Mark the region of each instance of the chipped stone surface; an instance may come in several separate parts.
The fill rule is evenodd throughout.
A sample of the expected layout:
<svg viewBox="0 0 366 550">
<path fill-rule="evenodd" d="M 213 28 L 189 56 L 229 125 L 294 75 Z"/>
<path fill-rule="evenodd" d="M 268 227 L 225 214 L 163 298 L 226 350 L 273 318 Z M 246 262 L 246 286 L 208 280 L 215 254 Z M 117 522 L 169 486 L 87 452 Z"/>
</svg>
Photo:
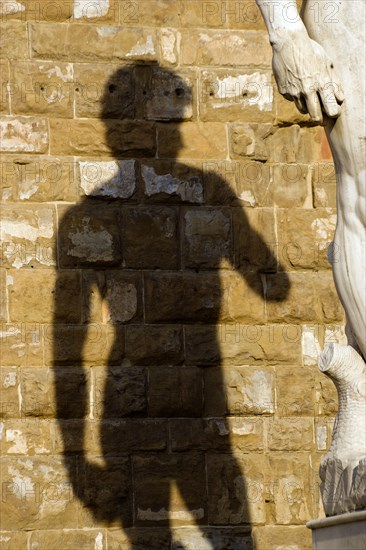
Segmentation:
<svg viewBox="0 0 366 550">
<path fill-rule="evenodd" d="M 136 187 L 135 164 L 135 160 L 118 161 L 114 160 L 110 161 L 79 161 L 80 183 L 83 192 L 88 196 L 97 196 L 109 198 L 130 198 L 134 192 Z"/>
<path fill-rule="evenodd" d="M 38 119 L 30 117 L 10 117 L 2 117 L 0 121 L 0 137 L 2 150 L 6 152 L 19 152 L 46 153 L 48 148 L 48 131 L 46 119 Z"/>
</svg>

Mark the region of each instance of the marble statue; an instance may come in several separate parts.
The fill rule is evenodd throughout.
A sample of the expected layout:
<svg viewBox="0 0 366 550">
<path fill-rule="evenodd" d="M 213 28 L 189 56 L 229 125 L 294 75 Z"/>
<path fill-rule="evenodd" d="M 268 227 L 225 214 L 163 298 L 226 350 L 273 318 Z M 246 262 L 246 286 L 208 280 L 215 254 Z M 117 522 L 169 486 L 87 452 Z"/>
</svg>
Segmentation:
<svg viewBox="0 0 366 550">
<path fill-rule="evenodd" d="M 312 121 L 324 124 L 336 167 L 337 187 L 337 223 L 331 257 L 335 285 L 346 314 L 348 346 L 330 344 L 319 357 L 319 368 L 332 379 L 338 390 L 339 408 L 330 449 L 321 462 L 322 495 L 325 512 L 327 516 L 366 509 L 366 258 L 366 80 L 365 67 L 366 45 L 366 0 L 340 0 L 336 2 L 321 0 L 303 0 L 300 18 L 295 0 L 256 0 L 264 18 L 273 50 L 273 70 L 280 93 L 295 104 L 302 113 L 308 113 Z"/>
</svg>

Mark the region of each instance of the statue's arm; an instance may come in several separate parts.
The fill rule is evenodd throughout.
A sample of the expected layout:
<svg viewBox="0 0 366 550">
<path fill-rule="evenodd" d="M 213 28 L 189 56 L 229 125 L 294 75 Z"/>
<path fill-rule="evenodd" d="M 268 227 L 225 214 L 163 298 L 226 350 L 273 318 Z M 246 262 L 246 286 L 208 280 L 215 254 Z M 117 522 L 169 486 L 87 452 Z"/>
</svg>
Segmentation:
<svg viewBox="0 0 366 550">
<path fill-rule="evenodd" d="M 341 112 L 340 104 L 343 100 L 343 95 L 340 84 L 336 81 L 333 64 L 324 49 L 316 42 L 311 39 L 298 13 L 296 0 L 256 0 L 265 22 L 273 50 L 273 70 L 280 93 L 290 100 L 294 101 L 298 109 L 303 113 L 308 113 L 313 121 L 322 123 L 324 111 L 329 117 L 338 117 Z"/>
</svg>

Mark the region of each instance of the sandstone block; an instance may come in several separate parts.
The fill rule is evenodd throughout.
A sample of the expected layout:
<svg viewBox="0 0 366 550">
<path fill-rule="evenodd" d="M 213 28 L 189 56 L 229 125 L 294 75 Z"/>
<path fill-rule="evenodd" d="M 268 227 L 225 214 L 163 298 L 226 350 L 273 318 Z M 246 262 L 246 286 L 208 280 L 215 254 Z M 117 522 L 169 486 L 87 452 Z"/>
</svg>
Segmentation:
<svg viewBox="0 0 366 550">
<path fill-rule="evenodd" d="M 225 160 L 217 161 L 210 160 L 204 162 L 203 168 L 205 197 L 206 204 L 212 204 L 254 207 L 273 206 L 273 187 L 271 175 L 271 166 L 258 161 L 253 161 L 248 159 L 247 161 L 229 161 Z"/>
<path fill-rule="evenodd" d="M 51 323 L 55 320 L 61 323 L 77 323 L 80 319 L 81 295 L 80 275 L 77 271 L 65 270 L 58 273 L 47 270 L 39 270 L 30 272 L 26 270 L 12 271 L 13 282 L 9 291 L 9 304 L 10 318 L 14 321 L 34 323 Z M 57 302 L 57 311 L 55 311 L 55 295 L 63 298 Z"/>
<path fill-rule="evenodd" d="M 248 157 L 254 160 L 267 161 L 269 157 L 268 144 L 268 136 L 273 132 L 273 128 L 271 124 L 259 124 L 255 122 L 248 124 L 234 124 L 229 126 L 230 138 L 230 154 L 233 159 L 241 159 L 244 157 Z M 258 109 L 258 103 L 255 104 Z"/>
<path fill-rule="evenodd" d="M 273 89 L 270 72 L 242 70 L 217 70 L 213 71 L 202 71 L 200 77 L 199 104 L 201 120 L 205 121 L 254 122 L 269 122 L 273 120 Z"/>
<path fill-rule="evenodd" d="M 59 261 L 61 267 L 95 267 L 99 265 L 105 267 L 117 265 L 121 262 L 120 223 L 120 212 L 118 206 L 92 198 L 74 206 L 58 206 L 59 224 L 58 236 L 59 242 Z"/>
<path fill-rule="evenodd" d="M 87 411 L 85 402 L 86 398 L 87 386 L 89 376 L 87 372 L 77 367 L 64 367 L 55 371 L 47 367 L 33 367 L 29 368 L 25 367 L 21 371 L 22 414 L 27 417 L 51 417 L 82 418 Z"/>
<path fill-rule="evenodd" d="M 1 58 L 16 59 L 26 59 L 28 56 L 28 46 L 27 25 L 25 22 L 9 20 L 2 23 L 2 27 L 0 47 L 0 54 Z"/>
<path fill-rule="evenodd" d="M 203 124 L 202 122 L 186 122 L 179 124 L 170 124 L 167 126 L 158 125 L 157 133 L 158 147 L 158 157 L 163 158 L 213 159 L 220 158 L 226 158 L 227 154 L 226 132 L 225 125 L 218 122 L 212 122 Z"/>
<path fill-rule="evenodd" d="M 336 208 L 336 178 L 334 164 L 331 160 L 325 162 L 321 162 L 315 163 L 312 167 L 312 181 L 314 197 L 314 205 L 316 208 L 321 207 L 325 207 Z"/>
<path fill-rule="evenodd" d="M 266 275 L 267 285 L 267 307 L 268 319 L 272 322 L 313 322 L 318 320 L 321 316 L 318 293 L 320 289 L 315 287 L 316 281 L 313 273 L 299 272 L 282 273 Z M 299 334 L 294 331 L 293 338 L 301 342 L 301 330 Z M 279 295 L 286 298 L 279 300 L 275 297 Z M 286 293 L 284 290 L 284 284 L 286 287 Z"/>
<path fill-rule="evenodd" d="M 7 274 L 5 269 L 4 268 L 0 268 L 0 321 L 4 321 L 6 322 L 8 317 L 7 292 Z"/>
<path fill-rule="evenodd" d="M 227 366 L 260 365 L 267 363 L 271 365 L 301 364 L 301 327 L 293 325 L 259 325 L 235 323 L 221 323 L 217 325 L 194 325 L 185 327 L 185 337 L 186 359 L 187 364 L 212 366 L 219 365 Z"/>
<path fill-rule="evenodd" d="M 276 121 L 276 125 L 281 125 L 283 124 L 287 125 L 291 124 L 308 123 L 310 122 L 309 115 L 307 114 L 301 114 L 297 109 L 294 102 L 289 101 L 280 95 L 275 85 L 274 88 L 274 97 L 275 103 Z"/>
<path fill-rule="evenodd" d="M 253 31 L 214 31 L 208 30 L 202 31 L 182 31 L 181 54 L 181 61 L 183 65 L 201 66 L 214 65 L 225 67 L 231 66 L 238 67 L 246 67 L 250 66 L 261 67 L 269 67 L 271 63 L 271 51 L 266 34 Z"/>
<path fill-rule="evenodd" d="M 76 177 L 74 173 L 74 160 L 70 157 L 59 157 L 19 155 L 3 155 L 1 161 L 1 192 L 3 201 L 40 202 L 67 201 L 73 201 L 78 198 Z"/>
<path fill-rule="evenodd" d="M 7 116 L 2 116 L 0 122 L 0 131 L 1 147 L 4 152 L 25 153 L 46 153 L 48 149 L 48 129 L 46 119 L 22 116 L 21 117 Z"/>
<path fill-rule="evenodd" d="M 328 258 L 328 250 L 332 242 L 336 225 L 336 212 L 332 209 L 324 209 L 319 208 L 310 210 L 304 209 L 278 209 L 278 235 L 279 257 L 281 264 L 286 270 L 299 269 L 331 269 L 331 264 Z"/>
<path fill-rule="evenodd" d="M 1 324 L 1 358 L 3 366 L 38 366 L 43 364 L 44 343 L 43 340 L 43 329 L 42 325 L 38 323 L 16 322 L 17 323 L 10 322 Z"/>
<path fill-rule="evenodd" d="M 232 262 L 231 224 L 232 225 L 230 212 L 228 209 L 198 208 L 188 208 L 183 215 L 183 229 L 184 233 L 183 250 L 183 260 L 185 268 L 196 268 L 200 269 L 215 268 L 219 268 L 224 258 Z"/>
<path fill-rule="evenodd" d="M 243 324 L 254 323 L 261 323 L 265 317 L 265 305 L 262 282 L 258 273 L 253 273 L 244 274 L 236 272 L 226 272 L 221 276 L 222 288 L 222 295 L 220 316 L 220 320 L 227 323 L 239 323 Z"/>
<path fill-rule="evenodd" d="M 321 416 L 330 417 L 334 417 L 338 410 L 338 397 L 336 389 L 334 384 L 329 378 L 325 376 L 320 373 L 315 373 L 317 374 L 315 379 L 316 389 L 316 406 L 317 414 Z M 332 425 L 334 419 L 330 419 L 330 424 Z"/>
<path fill-rule="evenodd" d="M 3 502 L 2 521 L 4 529 L 23 530 L 49 528 L 53 529 L 72 528 L 77 527 L 79 505 L 74 495 L 62 458 L 56 457 L 29 457 L 7 457 L 2 460 L 1 464 L 3 487 Z M 76 473 L 76 465 L 74 460 L 70 458 L 66 460 L 70 472 L 74 469 L 74 477 Z"/>
<path fill-rule="evenodd" d="M 3 437 L 0 444 L 2 456 L 11 455 L 24 455 L 26 456 L 50 454 L 53 452 L 53 444 L 50 435 L 50 426 L 49 421 L 28 419 L 23 418 L 20 420 L 5 420 Z"/>
<path fill-rule="evenodd" d="M 135 166 L 136 164 L 134 160 L 109 160 L 99 161 L 94 160 L 79 160 L 77 164 L 78 177 L 79 179 L 80 191 L 83 195 L 95 197 L 101 197 L 115 199 L 128 199 L 132 197 L 136 190 L 136 177 Z"/>
<path fill-rule="evenodd" d="M 75 114 L 77 117 L 111 119 L 133 119 L 136 113 L 137 101 L 135 94 L 133 83 L 134 78 L 133 69 L 128 67 L 121 67 L 117 64 L 93 63 L 75 63 L 74 68 L 75 96 Z"/>
<path fill-rule="evenodd" d="M 145 199 L 149 202 L 175 202 L 179 203 L 183 202 L 199 204 L 203 203 L 203 187 L 201 166 L 189 166 L 188 165 L 165 161 L 145 162 L 141 166 L 141 170 L 143 181 Z"/>
<path fill-rule="evenodd" d="M 205 478 L 205 461 L 203 456 L 197 453 L 183 453 L 185 454 L 140 456 L 134 457 L 133 466 L 135 477 L 135 509 L 136 525 L 154 526 L 175 525 L 187 525 L 205 523 L 207 519 L 207 498 Z"/>
<path fill-rule="evenodd" d="M 253 532 L 253 539 L 258 548 L 265 548 L 269 550 L 276 550 L 282 546 L 291 545 L 294 549 L 299 548 L 299 541 L 301 541 L 301 549 L 306 550 L 312 550 L 311 532 L 304 526 L 283 526 L 269 525 L 267 526 L 262 526 L 254 527 Z"/>
<path fill-rule="evenodd" d="M 123 453 L 150 451 L 161 451 L 167 448 L 168 434 L 168 429 L 167 421 L 163 419 L 133 419 L 129 418 L 126 420 L 121 419 L 111 420 L 105 420 L 100 424 L 98 432 L 101 438 L 101 443 L 104 455 L 118 456 Z"/>
<path fill-rule="evenodd" d="M 83 321 L 91 323 L 108 323 L 114 325 L 131 322 L 139 322 L 142 318 L 142 283 L 141 276 L 137 273 L 131 273 L 120 270 L 108 270 L 98 271 L 84 270 L 82 274 L 83 296 Z M 113 337 L 111 331 L 110 336 Z"/>
<path fill-rule="evenodd" d="M 172 533 L 172 550 L 178 550 L 208 550 L 211 548 L 219 548 L 222 550 L 249 550 L 253 547 L 250 532 L 250 528 L 244 526 L 238 528 L 228 527 L 230 528 L 220 527 L 211 527 L 199 529 L 194 527 L 188 528 L 173 528 Z"/>
<path fill-rule="evenodd" d="M 22 267 L 28 268 L 39 267 L 49 267 L 55 265 L 56 214 L 53 206 L 21 205 L 11 205 L 9 204 L 2 207 L 2 221 L 1 225 L 2 247 L 1 262 L 4 267 L 13 267 L 18 269 Z"/>
<path fill-rule="evenodd" d="M 265 368 L 241 367 L 226 367 L 220 373 L 220 369 L 205 369 L 204 374 L 205 400 L 205 414 L 209 416 L 223 416 L 230 414 L 237 416 L 268 415 L 273 414 L 275 410 L 275 380 L 273 370 L 269 367 Z"/>
<path fill-rule="evenodd" d="M 122 61 L 133 62 L 146 62 L 157 61 L 159 57 L 157 35 L 155 29 L 131 28 L 125 28 L 121 26 L 112 26 L 104 25 L 100 26 L 89 24 L 73 23 L 64 26 L 56 23 L 41 24 L 31 23 L 30 28 L 31 54 L 33 58 L 73 61 L 101 61 L 118 62 Z M 89 48 L 92 43 L 94 48 Z"/>
<path fill-rule="evenodd" d="M 45 326 L 45 346 L 44 353 L 45 359 L 45 364 L 49 366 L 56 365 L 60 366 L 65 365 L 79 365 L 82 360 L 87 366 L 106 364 L 113 365 L 120 364 L 124 355 L 124 328 L 119 326 L 114 326 L 93 322 L 88 325 L 74 324 L 73 323 L 48 325 Z"/>
<path fill-rule="evenodd" d="M 198 417 L 202 415 L 203 407 L 203 382 L 202 369 L 193 367 L 162 367 L 158 366 L 149 368 L 149 416 L 154 417 Z"/>
<path fill-rule="evenodd" d="M 203 323 L 214 322 L 218 319 L 222 297 L 221 282 L 216 274 L 184 273 L 150 273 L 145 275 L 145 314 L 147 323 L 168 322 L 199 322 Z M 155 305 L 159 303 L 159 309 Z"/>
<path fill-rule="evenodd" d="M 25 532 L 17 531 L 0 531 L 0 538 L 2 546 L 2 550 L 19 550 L 19 548 L 26 548 L 28 543 L 28 539 L 29 533 Z"/>
<path fill-rule="evenodd" d="M 251 523 L 263 523 L 265 519 L 264 489 L 266 466 L 266 460 L 263 454 L 251 453 L 247 455 L 241 454 L 236 455 L 218 454 L 211 454 L 207 456 L 208 492 L 209 520 L 212 525 L 241 525 Z"/>
<path fill-rule="evenodd" d="M 104 528 L 107 522 L 110 527 L 121 527 L 121 522 L 124 527 L 132 526 L 132 505 L 133 501 L 132 488 L 132 475 L 129 457 L 124 456 L 110 456 L 104 461 L 85 461 L 79 460 L 78 469 L 78 476 L 74 478 L 75 487 L 79 492 L 79 497 L 83 503 L 80 508 L 78 525 L 83 528 Z"/>
<path fill-rule="evenodd" d="M 144 326 L 134 325 L 128 327 L 126 331 L 126 357 L 132 364 L 143 365 L 162 365 L 167 364 L 172 365 L 181 364 L 183 361 L 183 339 L 181 327 L 176 325 L 146 325 Z"/>
<path fill-rule="evenodd" d="M 56 531 L 48 531 L 46 530 L 34 531 L 30 533 L 30 549 L 46 548 L 49 550 L 58 550 L 62 548 L 65 550 L 73 550 L 77 548 L 80 550 L 87 550 L 95 546 L 99 550 L 106 550 L 106 539 L 103 529 L 92 529 L 88 530 L 78 529 L 66 530 L 60 529 Z"/>
<path fill-rule="evenodd" d="M 153 156 L 155 151 L 154 138 L 154 129 L 152 123 L 139 121 L 123 121 L 113 120 L 105 121 L 90 119 L 76 119 L 72 120 L 58 119 L 50 119 L 50 145 L 52 154 L 90 155 L 94 155 L 133 156 Z M 93 140 L 89 139 L 93 134 Z"/>
<path fill-rule="evenodd" d="M 155 544 L 161 550 L 171 550 L 171 536 L 169 528 L 159 528 L 139 527 L 141 528 L 118 529 L 114 530 L 110 529 L 107 530 L 107 538 L 108 546 L 117 550 L 134 550 L 132 546 L 137 546 L 137 548 L 152 548 Z"/>
<path fill-rule="evenodd" d="M 321 159 L 321 130 L 319 127 L 315 128 L 301 128 L 299 125 L 295 124 L 290 126 L 282 128 L 274 128 L 272 132 L 265 141 L 269 152 L 269 161 L 276 163 L 285 163 L 289 164 L 294 163 L 308 164 L 313 160 Z"/>
<path fill-rule="evenodd" d="M 294 163 L 292 164 L 275 164 L 271 167 L 272 171 L 273 189 L 273 194 L 274 204 L 279 207 L 288 208 L 312 208 L 311 175 L 309 165 Z"/>
<path fill-rule="evenodd" d="M 232 209 L 233 215 L 233 233 L 235 252 L 235 265 L 241 273 L 252 271 L 263 272 L 272 272 L 276 270 L 277 266 L 277 239 L 275 219 L 273 210 L 268 208 L 239 208 Z M 263 291 L 259 293 L 262 295 Z"/>
<path fill-rule="evenodd" d="M 230 453 L 232 448 L 245 453 L 255 451 L 259 451 L 263 449 L 263 423 L 261 419 L 255 417 L 249 418 L 237 418 L 182 419 L 171 419 L 169 423 L 172 450 L 181 452 L 191 450 L 200 450 L 226 452 Z"/>
<path fill-rule="evenodd" d="M 37 114 L 73 118 L 74 80 L 72 63 L 59 63 L 51 61 L 45 61 L 41 62 L 28 60 L 23 62 L 12 63 L 10 75 L 12 88 L 11 97 L 12 113 L 28 115 L 32 114 L 37 115 Z"/>
<path fill-rule="evenodd" d="M 63 3 L 49 2 L 40 2 L 37 0 L 23 0 L 20 2 L 16 0 L 5 0 L 0 8 L 0 14 L 3 21 L 12 20 L 16 19 L 22 21 L 34 21 L 57 22 L 61 22 L 69 20 L 73 13 L 73 4 L 68 2 Z"/>
<path fill-rule="evenodd" d="M 145 120 L 190 120 L 195 116 L 197 111 L 196 102 L 196 75 L 194 71 L 189 72 L 169 73 L 167 71 L 153 68 L 150 80 L 144 88 L 145 98 L 143 108 L 143 112 Z"/>
<path fill-rule="evenodd" d="M 19 373 L 17 367 L 4 367 L 0 367 L 0 385 L 1 389 L 0 396 L 0 414 L 1 418 L 17 418 L 20 413 L 19 390 Z"/>
<path fill-rule="evenodd" d="M 178 212 L 173 208 L 160 206 L 159 205 L 146 207 L 127 207 L 122 210 L 123 230 L 123 247 L 124 265 L 128 268 L 143 269 L 177 269 L 179 265 L 179 243 Z"/>
<path fill-rule="evenodd" d="M 290 417 L 296 421 L 298 417 L 308 416 L 310 417 L 314 414 L 315 398 L 315 374 L 312 368 L 297 368 L 281 366 L 276 368 L 276 381 L 277 411 L 279 416 L 284 417 Z"/>
<path fill-rule="evenodd" d="M 268 449 L 274 451 L 309 451 L 313 449 L 314 445 L 313 422 L 311 418 L 294 418 L 278 419 L 270 418 L 267 425 L 268 429 Z"/>
<path fill-rule="evenodd" d="M 96 367 L 94 370 L 95 383 L 94 392 L 94 412 L 96 416 L 106 419 L 111 419 L 144 413 L 147 407 L 146 389 L 147 379 L 147 373 L 145 368 L 141 367 L 127 368 L 117 367 L 109 367 L 108 370 L 104 367 Z"/>
</svg>

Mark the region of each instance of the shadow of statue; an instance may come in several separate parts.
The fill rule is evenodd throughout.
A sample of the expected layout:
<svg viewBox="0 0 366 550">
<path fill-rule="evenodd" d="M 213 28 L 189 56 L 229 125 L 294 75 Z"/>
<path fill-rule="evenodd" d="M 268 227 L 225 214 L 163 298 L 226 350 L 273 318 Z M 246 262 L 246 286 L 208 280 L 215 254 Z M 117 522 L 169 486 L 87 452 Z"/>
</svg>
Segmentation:
<svg viewBox="0 0 366 550">
<path fill-rule="evenodd" d="M 240 548 L 251 548 L 249 498 L 245 473 L 237 455 L 249 456 L 247 449 L 239 446 L 233 453 L 231 416 L 256 414 L 255 403 L 242 410 L 241 404 L 228 395 L 222 370 L 222 347 L 230 347 L 230 331 L 242 304 L 250 312 L 264 302 L 263 277 L 278 270 L 274 254 L 258 232 L 252 228 L 233 188 L 218 174 L 195 163 L 187 165 L 176 160 L 182 146 L 181 123 L 191 117 L 192 92 L 187 80 L 160 66 L 125 66 L 114 72 L 104 89 L 99 115 L 105 126 L 105 143 L 95 145 L 101 153 L 81 159 L 78 165 L 82 197 L 77 205 L 62 207 L 58 232 L 58 277 L 55 291 L 53 353 L 57 401 L 57 414 L 65 464 L 74 494 L 80 502 L 80 525 L 119 527 L 122 538 L 138 549 L 192 548 L 179 531 L 180 525 L 194 525 L 202 539 L 202 549 L 234 548 L 230 540 L 240 540 Z M 270 300 L 285 300 L 290 285 L 284 274 L 280 288 L 272 288 Z M 238 354 L 245 366 L 249 354 L 244 341 Z M 73 302 L 68 304 L 70 285 L 74 285 Z M 115 542 L 117 548 L 125 548 L 127 543 Z M 172 527 L 177 528 L 172 542 Z M 91 150 L 95 136 L 90 135 Z"/>
</svg>

